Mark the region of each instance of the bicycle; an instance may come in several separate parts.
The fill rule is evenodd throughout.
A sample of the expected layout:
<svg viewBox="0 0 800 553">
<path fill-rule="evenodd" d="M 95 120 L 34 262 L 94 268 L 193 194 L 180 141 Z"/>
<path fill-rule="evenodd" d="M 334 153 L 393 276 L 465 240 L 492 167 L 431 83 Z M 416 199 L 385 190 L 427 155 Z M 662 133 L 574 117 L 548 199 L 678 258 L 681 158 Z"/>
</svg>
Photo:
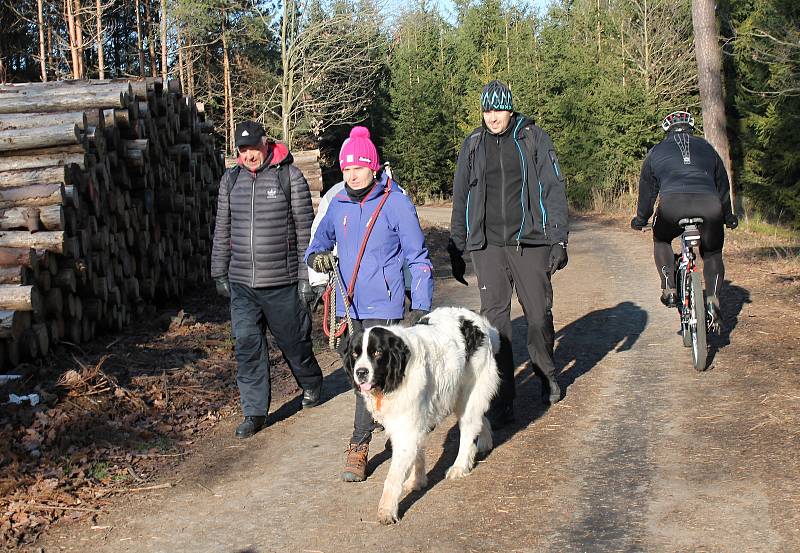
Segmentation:
<svg viewBox="0 0 800 553">
<path fill-rule="evenodd" d="M 691 347 L 693 365 L 696 370 L 705 371 L 708 352 L 707 343 L 708 322 L 702 276 L 696 264 L 696 256 L 694 249 L 700 245 L 700 232 L 699 228 L 703 223 L 702 217 L 680 219 L 677 224 L 683 229 L 681 236 L 681 249 L 680 254 L 676 254 L 676 264 L 675 279 L 678 297 L 678 308 L 680 316 L 681 332 L 684 347 Z"/>
</svg>

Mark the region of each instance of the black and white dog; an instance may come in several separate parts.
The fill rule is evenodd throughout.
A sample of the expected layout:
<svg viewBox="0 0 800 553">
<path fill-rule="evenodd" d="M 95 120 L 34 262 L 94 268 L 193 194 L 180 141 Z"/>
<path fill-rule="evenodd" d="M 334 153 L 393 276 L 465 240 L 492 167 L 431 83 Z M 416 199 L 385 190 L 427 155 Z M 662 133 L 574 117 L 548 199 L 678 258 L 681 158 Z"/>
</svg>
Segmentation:
<svg viewBox="0 0 800 553">
<path fill-rule="evenodd" d="M 345 345 L 342 352 L 344 367 L 353 381 L 355 389 L 362 394 L 373 417 L 384 426 L 392 445 L 392 460 L 378 508 L 378 520 L 385 525 L 398 521 L 398 505 L 401 493 L 420 489 L 427 485 L 424 454 L 422 444 L 427 432 L 453 412 L 459 420 L 460 444 L 456 460 L 446 473 L 447 479 L 467 476 L 474 466 L 476 453 L 489 451 L 492 447 L 491 423 L 484 416 L 499 384 L 499 377 L 494 355 L 500 347 L 498 331 L 484 318 L 467 309 L 446 307 L 433 310 L 412 327 L 393 326 L 372 328 L 354 333 Z"/>
</svg>

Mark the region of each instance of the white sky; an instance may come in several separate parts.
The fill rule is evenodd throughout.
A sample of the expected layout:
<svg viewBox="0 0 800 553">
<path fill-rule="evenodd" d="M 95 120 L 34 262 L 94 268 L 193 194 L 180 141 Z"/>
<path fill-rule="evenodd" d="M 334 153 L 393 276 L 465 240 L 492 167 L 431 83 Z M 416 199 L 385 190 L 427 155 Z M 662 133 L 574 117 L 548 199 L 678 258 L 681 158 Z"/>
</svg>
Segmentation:
<svg viewBox="0 0 800 553">
<path fill-rule="evenodd" d="M 446 17 L 452 19 L 452 12 L 453 4 L 452 0 L 432 0 L 432 3 L 439 5 L 442 14 Z M 544 9 L 552 0 L 520 0 L 520 3 L 536 7 L 540 11 Z M 387 4 L 399 10 L 404 8 L 411 4 L 415 4 L 415 2 L 411 2 L 407 0 L 389 0 Z"/>
</svg>

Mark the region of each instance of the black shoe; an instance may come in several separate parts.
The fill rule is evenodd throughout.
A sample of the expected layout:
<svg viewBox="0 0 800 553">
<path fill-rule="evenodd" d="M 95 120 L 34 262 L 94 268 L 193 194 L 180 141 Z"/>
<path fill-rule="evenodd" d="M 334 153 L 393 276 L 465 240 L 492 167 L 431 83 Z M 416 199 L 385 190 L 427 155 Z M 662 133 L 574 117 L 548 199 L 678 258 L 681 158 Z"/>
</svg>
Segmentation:
<svg viewBox="0 0 800 553">
<path fill-rule="evenodd" d="M 514 422 L 515 419 L 513 409 L 513 405 L 509 405 L 501 408 L 491 408 L 487 411 L 486 416 L 490 423 L 492 430 L 497 430 Z"/>
<path fill-rule="evenodd" d="M 674 290 L 664 289 L 661 296 L 660 300 L 662 304 L 669 308 L 673 308 L 677 306 L 678 300 L 677 294 Z"/>
<path fill-rule="evenodd" d="M 252 436 L 266 426 L 266 416 L 245 416 L 244 420 L 237 428 L 235 432 L 235 437 L 242 439 L 251 437 Z"/>
<path fill-rule="evenodd" d="M 302 400 L 301 404 L 303 409 L 311 408 L 316 406 L 320 403 L 320 399 L 322 386 L 321 384 L 316 387 L 303 390 Z"/>
<path fill-rule="evenodd" d="M 547 405 L 553 405 L 562 399 L 562 391 L 558 382 L 555 376 L 539 375 L 542 386 L 541 396 L 542 398 L 542 402 Z"/>
</svg>

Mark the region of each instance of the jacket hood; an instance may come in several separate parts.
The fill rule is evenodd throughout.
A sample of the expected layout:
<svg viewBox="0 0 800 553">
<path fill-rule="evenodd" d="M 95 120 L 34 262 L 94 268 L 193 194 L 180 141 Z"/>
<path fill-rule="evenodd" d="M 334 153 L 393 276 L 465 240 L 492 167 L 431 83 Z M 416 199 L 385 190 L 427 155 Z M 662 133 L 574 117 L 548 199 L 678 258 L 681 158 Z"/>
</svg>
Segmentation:
<svg viewBox="0 0 800 553">
<path fill-rule="evenodd" d="M 284 164 L 293 162 L 293 157 L 287 146 L 283 143 L 271 141 L 267 143 L 268 149 L 266 160 L 256 171 L 257 172 L 268 166 L 278 166 Z M 246 169 L 243 163 L 240 155 L 236 158 L 236 163 Z"/>
</svg>

